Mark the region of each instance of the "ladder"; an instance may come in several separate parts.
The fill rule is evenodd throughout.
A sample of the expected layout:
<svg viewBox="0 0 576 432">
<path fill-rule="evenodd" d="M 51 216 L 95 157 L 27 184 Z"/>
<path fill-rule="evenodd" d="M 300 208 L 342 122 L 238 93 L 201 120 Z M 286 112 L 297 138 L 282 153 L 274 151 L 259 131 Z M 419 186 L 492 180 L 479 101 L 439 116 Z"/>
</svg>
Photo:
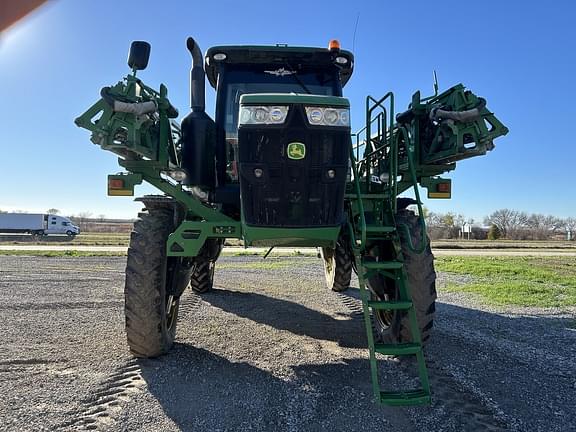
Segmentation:
<svg viewBox="0 0 576 432">
<path fill-rule="evenodd" d="M 348 226 L 357 270 L 366 332 L 368 342 L 371 377 L 374 397 L 378 403 L 389 406 L 409 406 L 430 404 L 431 399 L 430 388 L 419 327 L 407 280 L 401 249 L 400 238 L 395 221 L 397 188 L 396 184 L 397 170 L 398 144 L 393 131 L 393 96 L 391 92 L 378 101 L 367 97 L 364 160 L 358 161 L 359 154 L 358 145 L 351 148 L 351 160 L 354 191 L 345 195 L 350 204 L 350 211 L 358 217 L 350 217 Z M 377 354 L 389 356 L 416 356 L 420 388 L 404 390 L 381 390 L 379 378 Z M 379 311 L 395 311 L 399 313 L 407 314 L 411 338 L 411 342 L 389 343 L 377 343 L 371 318 Z M 373 299 L 370 291 L 366 284 L 367 280 L 378 275 L 395 284 L 397 294 L 396 298 L 386 301 Z M 389 180 L 387 186 L 377 192 L 371 190 L 371 165 L 374 158 L 388 158 Z M 372 112 L 376 107 L 383 107 L 382 102 L 387 99 L 391 101 L 389 123 L 379 128 L 373 139 L 371 134 Z M 388 242 L 395 256 L 387 260 L 381 260 L 369 255 L 367 247 L 374 242 Z M 413 180 L 417 201 L 420 208 L 420 203 L 415 174 Z M 380 114 L 376 119 L 386 118 L 387 110 L 383 109 L 384 115 Z M 371 216 L 368 225 L 366 218 L 367 213 Z M 413 164 L 409 153 L 411 169 Z"/>
<path fill-rule="evenodd" d="M 430 403 L 430 389 L 420 333 L 414 308 L 406 278 L 401 253 L 394 259 L 387 261 L 374 261 L 372 257 L 366 256 L 359 247 L 353 246 L 356 264 L 369 352 L 372 386 L 375 399 L 381 404 L 391 406 L 403 406 L 424 405 Z M 380 387 L 377 354 L 389 356 L 416 356 L 421 388 L 398 391 L 383 391 Z M 404 311 L 408 316 L 411 338 L 411 342 L 393 343 L 377 343 L 371 316 L 378 311 Z M 380 275 L 392 280 L 398 288 L 398 297 L 391 301 L 373 300 L 369 290 L 366 285 L 366 280 L 376 275 Z M 387 237 L 398 246 L 400 241 L 396 228 L 392 225 L 366 225 L 367 240 L 380 240 Z M 353 236 L 353 245 L 357 244 Z"/>
</svg>

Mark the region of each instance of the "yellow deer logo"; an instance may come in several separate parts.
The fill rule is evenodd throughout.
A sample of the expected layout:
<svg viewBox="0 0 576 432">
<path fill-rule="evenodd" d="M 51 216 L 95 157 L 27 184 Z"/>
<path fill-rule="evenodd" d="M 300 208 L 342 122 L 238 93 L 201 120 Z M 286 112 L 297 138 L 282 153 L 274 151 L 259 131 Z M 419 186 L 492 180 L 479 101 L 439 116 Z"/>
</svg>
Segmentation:
<svg viewBox="0 0 576 432">
<path fill-rule="evenodd" d="M 304 144 L 299 142 L 293 142 L 288 145 L 287 150 L 287 154 L 290 159 L 295 160 L 299 160 L 304 159 L 306 152 L 306 148 Z"/>
</svg>

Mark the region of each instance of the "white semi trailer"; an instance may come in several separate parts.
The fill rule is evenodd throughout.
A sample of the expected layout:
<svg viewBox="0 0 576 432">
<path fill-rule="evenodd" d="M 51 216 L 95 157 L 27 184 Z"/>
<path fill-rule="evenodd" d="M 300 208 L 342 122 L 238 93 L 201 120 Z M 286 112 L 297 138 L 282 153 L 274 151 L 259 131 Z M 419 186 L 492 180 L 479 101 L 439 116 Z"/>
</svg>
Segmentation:
<svg viewBox="0 0 576 432">
<path fill-rule="evenodd" d="M 29 233 L 36 236 L 42 236 L 56 234 L 65 234 L 72 238 L 80 233 L 79 227 L 73 224 L 68 218 L 60 216 L 48 214 L 7 213 L 0 213 L 0 233 Z"/>
</svg>

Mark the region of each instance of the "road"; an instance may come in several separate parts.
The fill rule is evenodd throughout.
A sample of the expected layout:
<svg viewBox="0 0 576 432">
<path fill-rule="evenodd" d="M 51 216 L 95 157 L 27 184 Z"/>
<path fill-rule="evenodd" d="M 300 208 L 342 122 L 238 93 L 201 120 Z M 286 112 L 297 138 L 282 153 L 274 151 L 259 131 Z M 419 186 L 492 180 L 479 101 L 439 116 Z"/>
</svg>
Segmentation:
<svg viewBox="0 0 576 432">
<path fill-rule="evenodd" d="M 188 292 L 182 302 L 177 343 L 172 353 L 155 360 L 135 360 L 127 352 L 123 330 L 123 299 L 124 257 L 0 257 L 0 431 L 94 430 L 117 431 L 317 431 L 374 431 L 391 430 L 414 431 L 572 431 L 576 430 L 576 331 L 570 315 L 558 311 L 524 310 L 494 311 L 456 294 L 440 294 L 434 335 L 427 356 L 433 392 L 433 406 L 403 409 L 379 407 L 372 403 L 365 337 L 357 288 L 340 295 L 325 289 L 320 261 L 313 257 L 270 258 L 264 262 L 260 257 L 222 257 L 217 266 L 215 291 L 200 297 Z M 383 359 L 380 373 L 385 385 L 393 387 L 412 384 L 413 364 Z M 440 293 L 444 277 L 439 275 Z"/>
<path fill-rule="evenodd" d="M 433 249 L 434 255 L 439 256 L 453 255 L 460 256 L 576 256 L 576 250 L 556 249 L 547 249 L 543 250 L 539 249 Z M 128 247 L 120 246 L 84 246 L 80 245 L 76 246 L 72 245 L 0 245 L 0 251 L 73 251 L 96 252 L 110 252 L 125 253 Z M 272 251 L 272 255 L 290 255 L 298 252 L 304 255 L 317 255 L 316 248 L 276 248 Z M 246 249 L 242 247 L 225 247 L 224 252 L 230 254 L 237 254 L 246 252 L 263 255 L 267 252 L 268 248 L 250 248 Z"/>
</svg>

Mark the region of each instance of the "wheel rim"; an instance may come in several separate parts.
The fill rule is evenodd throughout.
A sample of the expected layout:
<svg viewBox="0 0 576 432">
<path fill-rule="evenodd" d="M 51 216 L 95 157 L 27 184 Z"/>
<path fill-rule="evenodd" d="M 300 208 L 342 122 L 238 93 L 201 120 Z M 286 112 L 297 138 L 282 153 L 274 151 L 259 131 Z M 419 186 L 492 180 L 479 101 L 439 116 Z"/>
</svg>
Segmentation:
<svg viewBox="0 0 576 432">
<path fill-rule="evenodd" d="M 335 260 L 335 251 L 330 248 L 322 248 L 322 255 L 324 263 L 325 275 L 326 281 L 328 288 L 332 289 L 334 284 L 336 263 Z"/>
<path fill-rule="evenodd" d="M 177 320 L 178 302 L 179 298 L 169 293 L 173 291 L 173 287 L 177 280 L 176 276 L 179 268 L 182 262 L 182 257 L 174 257 L 172 258 L 167 258 L 166 273 L 165 301 L 166 326 L 169 331 L 173 330 L 176 324 Z"/>
<path fill-rule="evenodd" d="M 390 285 L 384 277 L 375 276 L 378 278 L 368 282 L 368 286 L 370 293 L 374 300 L 379 301 L 393 301 L 398 299 L 398 293 L 396 287 Z M 397 314 L 399 312 L 392 310 L 378 310 L 376 308 L 373 312 L 374 321 L 376 326 L 384 332 L 388 331 L 395 323 Z"/>
<path fill-rule="evenodd" d="M 166 302 L 166 315 L 167 327 L 170 331 L 176 323 L 177 317 L 176 309 L 178 303 L 176 298 L 172 295 L 167 295 Z"/>
<path fill-rule="evenodd" d="M 383 330 L 388 330 L 392 325 L 394 318 L 394 311 L 386 310 L 374 310 L 374 320 L 376 321 L 376 325 Z M 383 298 L 374 293 L 373 294 L 377 301 L 391 301 L 390 296 L 384 294 L 384 298 Z"/>
</svg>

